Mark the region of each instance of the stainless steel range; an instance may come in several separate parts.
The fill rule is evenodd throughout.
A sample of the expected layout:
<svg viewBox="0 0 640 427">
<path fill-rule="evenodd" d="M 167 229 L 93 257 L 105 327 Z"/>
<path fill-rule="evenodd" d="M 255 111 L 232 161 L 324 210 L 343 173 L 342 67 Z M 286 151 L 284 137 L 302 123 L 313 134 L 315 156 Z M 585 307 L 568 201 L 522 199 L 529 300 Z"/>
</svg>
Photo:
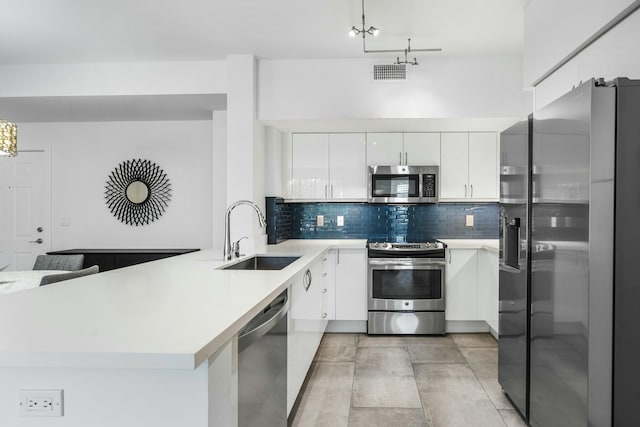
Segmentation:
<svg viewBox="0 0 640 427">
<path fill-rule="evenodd" d="M 368 334 L 445 334 L 445 293 L 444 289 L 445 269 L 445 244 L 436 240 L 420 243 L 368 243 Z"/>
</svg>

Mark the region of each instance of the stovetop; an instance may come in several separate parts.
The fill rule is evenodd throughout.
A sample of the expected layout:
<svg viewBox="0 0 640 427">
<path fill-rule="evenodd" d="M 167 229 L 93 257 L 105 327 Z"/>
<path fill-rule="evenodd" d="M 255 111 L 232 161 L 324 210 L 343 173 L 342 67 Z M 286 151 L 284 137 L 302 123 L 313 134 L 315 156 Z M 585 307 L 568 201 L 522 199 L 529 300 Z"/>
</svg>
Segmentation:
<svg viewBox="0 0 640 427">
<path fill-rule="evenodd" d="M 379 242 L 373 242 L 368 245 L 369 249 L 373 249 L 379 251 L 403 251 L 403 252 L 420 251 L 421 252 L 427 250 L 440 250 L 445 248 L 445 244 L 441 242 L 436 240 L 431 241 L 416 243 L 401 243 Z"/>
</svg>

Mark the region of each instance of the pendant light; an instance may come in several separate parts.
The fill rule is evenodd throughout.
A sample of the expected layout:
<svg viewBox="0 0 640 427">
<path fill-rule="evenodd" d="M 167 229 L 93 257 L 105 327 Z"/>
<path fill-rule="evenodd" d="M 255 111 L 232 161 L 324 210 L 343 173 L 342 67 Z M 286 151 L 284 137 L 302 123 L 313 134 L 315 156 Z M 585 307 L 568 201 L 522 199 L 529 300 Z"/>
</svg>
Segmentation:
<svg viewBox="0 0 640 427">
<path fill-rule="evenodd" d="M 14 124 L 0 119 L 0 156 L 17 156 L 17 126 Z"/>
</svg>

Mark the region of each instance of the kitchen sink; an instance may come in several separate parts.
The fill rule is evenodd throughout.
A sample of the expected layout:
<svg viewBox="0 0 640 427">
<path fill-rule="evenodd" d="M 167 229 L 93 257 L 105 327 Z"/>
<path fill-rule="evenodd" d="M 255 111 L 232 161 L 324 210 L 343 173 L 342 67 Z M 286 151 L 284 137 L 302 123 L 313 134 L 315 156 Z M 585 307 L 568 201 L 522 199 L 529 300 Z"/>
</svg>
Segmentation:
<svg viewBox="0 0 640 427">
<path fill-rule="evenodd" d="M 231 265 L 220 268 L 226 270 L 281 270 L 300 258 L 299 256 L 263 256 L 257 255 Z"/>
</svg>

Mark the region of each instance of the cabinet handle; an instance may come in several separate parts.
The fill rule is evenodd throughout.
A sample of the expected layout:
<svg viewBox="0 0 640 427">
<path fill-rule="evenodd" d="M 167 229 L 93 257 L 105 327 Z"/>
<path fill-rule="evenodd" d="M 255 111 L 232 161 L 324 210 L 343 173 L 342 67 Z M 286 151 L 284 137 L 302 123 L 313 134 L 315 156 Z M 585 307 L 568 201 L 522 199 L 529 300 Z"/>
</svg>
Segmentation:
<svg viewBox="0 0 640 427">
<path fill-rule="evenodd" d="M 473 185 L 470 185 L 470 197 L 473 198 Z"/>
<path fill-rule="evenodd" d="M 325 193 L 325 199 L 328 198 L 328 185 L 325 185 L 325 189 L 324 187 Z"/>
<path fill-rule="evenodd" d="M 449 249 L 449 264 L 451 264 L 452 260 L 452 256 L 451 249 Z"/>
<path fill-rule="evenodd" d="M 327 275 L 326 271 L 325 273 L 323 273 L 322 277 L 326 277 Z"/>
<path fill-rule="evenodd" d="M 322 317 L 323 319 L 327 317 L 327 313 L 323 313 Z"/>
<path fill-rule="evenodd" d="M 338 250 L 340 249 L 336 250 L 336 263 L 339 264 L 340 264 L 340 250 Z"/>
<path fill-rule="evenodd" d="M 409 153 L 405 152 L 405 165 L 408 165 L 408 154 Z"/>
<path fill-rule="evenodd" d="M 326 256 L 324 259 L 323 257 L 323 262 L 326 262 L 327 260 Z"/>
<path fill-rule="evenodd" d="M 333 200 L 334 195 L 333 188 L 334 188 L 333 183 L 330 188 L 330 196 Z"/>
<path fill-rule="evenodd" d="M 304 275 L 303 285 L 305 289 L 305 291 L 308 291 L 311 285 L 312 281 L 312 277 L 311 273 L 309 269 L 308 268 Z"/>
<path fill-rule="evenodd" d="M 402 165 L 402 152 L 399 152 L 399 164 Z"/>
<path fill-rule="evenodd" d="M 464 196 L 466 199 L 467 195 L 467 186 L 465 183 L 465 196 Z"/>
<path fill-rule="evenodd" d="M 325 289 L 322 290 L 322 293 L 326 293 L 327 291 L 326 287 Z"/>
</svg>

